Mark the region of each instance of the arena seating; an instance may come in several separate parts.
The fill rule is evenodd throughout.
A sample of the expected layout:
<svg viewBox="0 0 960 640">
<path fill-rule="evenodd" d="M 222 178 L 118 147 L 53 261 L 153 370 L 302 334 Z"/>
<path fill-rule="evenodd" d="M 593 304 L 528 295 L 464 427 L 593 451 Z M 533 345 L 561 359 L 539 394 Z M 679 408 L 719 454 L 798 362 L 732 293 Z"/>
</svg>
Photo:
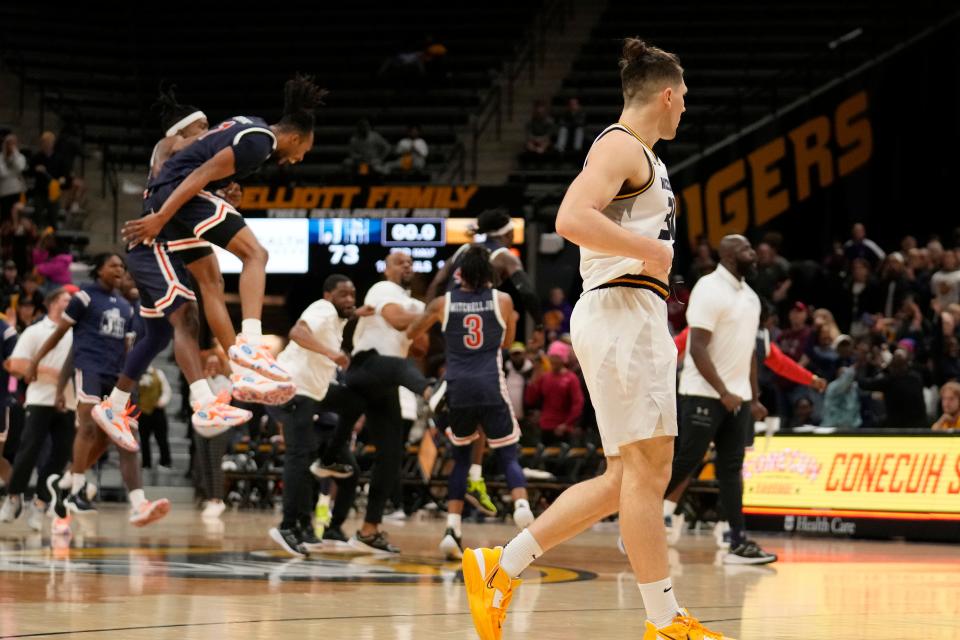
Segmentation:
<svg viewBox="0 0 960 640">
<path fill-rule="evenodd" d="M 312 74 L 331 91 L 327 106 L 318 117 L 317 145 L 292 178 L 316 180 L 338 175 L 347 152 L 347 144 L 357 121 L 365 117 L 393 146 L 411 124 L 419 124 L 431 150 L 427 169 L 435 172 L 445 167 L 462 128 L 532 19 L 538 3 L 520 3 L 508 8 L 472 7 L 470 23 L 465 24 L 458 6 L 428 2 L 415 5 L 378 6 L 376 23 L 369 22 L 369 5 L 272 7 L 254 12 L 201 7 L 176 15 L 151 12 L 145 17 L 132 7 L 115 10 L 86 5 L 49 10 L 38 5 L 6 4 L 0 8 L 0 47 L 5 65 L 39 90 L 47 106 L 82 129 L 86 143 L 98 144 L 117 159 L 133 166 L 144 166 L 160 129 L 156 117 L 149 109 L 161 80 L 175 82 L 181 101 L 202 107 L 213 120 L 241 113 L 279 118 L 283 83 L 293 69 Z M 444 46 L 448 53 L 433 64 L 422 81 L 391 77 L 379 73 L 385 61 L 399 53 L 423 50 L 429 41 Z M 214 43 L 224 53 L 214 59 L 198 57 Z M 75 28 L 76 23 L 91 24 L 90 14 L 97 15 L 96 27 Z M 117 57 L 127 62 L 117 67 Z"/>
<path fill-rule="evenodd" d="M 690 94 L 686 98 L 686 114 L 675 140 L 658 143 L 657 151 L 668 167 L 719 141 L 907 38 L 939 19 L 948 8 L 935 0 L 922 0 L 906 12 L 895 12 L 890 2 L 872 3 L 857 1 L 840 5 L 823 1 L 778 4 L 775 11 L 765 11 L 747 0 L 728 0 L 718 3 L 683 0 L 645 10 L 626 0 L 611 0 L 600 22 L 580 52 L 560 91 L 551 99 L 554 118 L 561 115 L 569 98 L 578 97 L 587 115 L 586 145 L 606 126 L 616 121 L 622 108 L 618 62 L 624 36 L 638 36 L 680 56 Z M 560 198 L 581 165 L 582 157 L 548 157 L 514 171 L 509 181 L 528 186 L 528 193 L 539 198 L 538 212 L 551 221 Z"/>
</svg>

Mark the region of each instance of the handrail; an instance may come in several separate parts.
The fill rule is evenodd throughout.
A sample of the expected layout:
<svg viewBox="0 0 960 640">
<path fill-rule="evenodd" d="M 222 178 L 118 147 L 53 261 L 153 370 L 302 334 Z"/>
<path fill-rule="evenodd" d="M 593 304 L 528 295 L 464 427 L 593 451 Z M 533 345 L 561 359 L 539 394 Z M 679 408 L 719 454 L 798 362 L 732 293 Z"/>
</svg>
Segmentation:
<svg viewBox="0 0 960 640">
<path fill-rule="evenodd" d="M 496 140 L 500 139 L 502 132 L 503 111 L 506 110 L 507 121 L 513 121 L 515 97 L 515 84 L 522 73 L 529 72 L 528 83 L 535 83 L 537 67 L 543 67 L 546 62 L 546 34 L 552 28 L 557 27 L 561 32 L 565 30 L 568 18 L 573 13 L 574 7 L 572 0 L 551 0 L 536 17 L 521 39 L 521 43 L 511 59 L 505 62 L 497 78 L 470 119 L 470 175 L 476 181 L 478 170 L 480 141 L 492 121 L 496 123 Z M 457 170 L 451 165 L 460 158 L 452 157 L 441 175 L 453 175 Z"/>
</svg>

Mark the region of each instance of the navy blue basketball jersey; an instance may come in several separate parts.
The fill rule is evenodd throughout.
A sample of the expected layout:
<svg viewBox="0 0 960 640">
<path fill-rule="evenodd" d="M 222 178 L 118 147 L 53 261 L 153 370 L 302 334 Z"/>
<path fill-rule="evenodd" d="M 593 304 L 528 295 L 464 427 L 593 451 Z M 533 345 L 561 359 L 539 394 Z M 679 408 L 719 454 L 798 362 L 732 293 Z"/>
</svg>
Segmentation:
<svg viewBox="0 0 960 640">
<path fill-rule="evenodd" d="M 65 319 L 74 325 L 73 334 L 74 364 L 76 369 L 116 376 L 122 371 L 126 350 L 126 335 L 130 330 L 133 314 L 133 307 L 117 290 L 107 291 L 96 283 L 86 285 L 73 296 L 64 314 Z"/>
<path fill-rule="evenodd" d="M 149 187 L 153 188 L 181 182 L 196 169 L 225 148 L 232 147 L 235 155 L 235 174 L 207 184 L 206 189 L 212 191 L 222 188 L 255 172 L 275 151 L 277 142 L 275 136 L 263 118 L 248 116 L 236 116 L 219 124 L 200 136 L 191 144 L 168 159 L 163 165 L 158 175 L 150 181 Z"/>
<path fill-rule="evenodd" d="M 442 328 L 444 335 L 447 355 L 445 376 L 448 384 L 448 401 L 451 407 L 492 405 L 504 402 L 501 347 L 506 324 L 501 315 L 495 290 L 488 288 L 477 291 L 466 291 L 458 288 L 446 293 L 446 310 Z"/>
<path fill-rule="evenodd" d="M 446 284 L 446 291 L 452 291 L 459 288 L 461 283 L 460 272 L 460 263 L 465 252 L 473 246 L 480 245 L 486 247 L 490 252 L 490 257 L 491 263 L 501 252 L 509 250 L 508 246 L 498 239 L 490 239 L 484 238 L 483 242 L 478 242 L 462 245 L 449 260 L 453 263 L 453 268 L 450 276 Z"/>
</svg>

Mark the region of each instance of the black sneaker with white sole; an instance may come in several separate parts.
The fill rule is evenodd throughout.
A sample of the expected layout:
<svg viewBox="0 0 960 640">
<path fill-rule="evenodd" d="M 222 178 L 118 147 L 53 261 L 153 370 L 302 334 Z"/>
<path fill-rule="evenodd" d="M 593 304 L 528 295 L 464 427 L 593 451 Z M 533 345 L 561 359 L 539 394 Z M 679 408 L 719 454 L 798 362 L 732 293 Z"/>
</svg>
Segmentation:
<svg viewBox="0 0 960 640">
<path fill-rule="evenodd" d="M 309 554 L 300 541 L 299 532 L 294 529 L 287 529 L 271 528 L 269 532 L 270 537 L 290 555 L 299 558 L 304 558 Z"/>
<path fill-rule="evenodd" d="M 462 559 L 463 553 L 462 537 L 456 533 L 452 527 L 448 527 L 445 532 L 439 546 L 440 549 L 448 560 L 455 560 Z"/>
<path fill-rule="evenodd" d="M 81 515 L 91 513 L 96 513 L 96 509 L 91 501 L 87 499 L 86 492 L 82 490 L 78 493 L 72 493 L 65 498 L 64 502 L 68 511 L 72 513 Z"/>
<path fill-rule="evenodd" d="M 328 527 L 324 529 L 322 538 L 325 541 L 341 542 L 346 543 L 348 539 L 343 531 L 341 527 Z"/>
<path fill-rule="evenodd" d="M 68 514 L 68 509 L 66 504 L 66 500 L 69 495 L 69 489 L 59 487 L 59 481 L 61 477 L 59 474 L 53 474 L 48 477 L 46 482 L 48 490 L 51 496 L 51 503 L 50 508 L 58 518 L 66 518 Z"/>
<path fill-rule="evenodd" d="M 354 470 L 353 466 L 347 464 L 336 462 L 329 464 L 324 464 L 319 460 L 316 461 L 310 465 L 310 471 L 316 477 L 321 479 L 330 478 L 344 479 L 353 476 Z"/>
<path fill-rule="evenodd" d="M 311 552 L 320 551 L 323 546 L 323 541 L 316 536 L 315 531 L 312 526 L 307 526 L 301 525 L 298 529 L 298 539 L 308 553 Z"/>
<path fill-rule="evenodd" d="M 348 543 L 350 546 L 359 551 L 363 551 L 369 553 L 390 553 L 397 554 L 400 552 L 399 548 L 393 545 L 388 541 L 386 533 L 382 531 L 378 531 L 370 536 L 362 536 L 358 530 Z"/>
<path fill-rule="evenodd" d="M 768 564 L 777 561 L 778 558 L 776 554 L 763 551 L 756 542 L 749 540 L 745 540 L 744 542 L 729 551 L 724 557 L 723 562 L 727 564 L 751 565 Z"/>
</svg>

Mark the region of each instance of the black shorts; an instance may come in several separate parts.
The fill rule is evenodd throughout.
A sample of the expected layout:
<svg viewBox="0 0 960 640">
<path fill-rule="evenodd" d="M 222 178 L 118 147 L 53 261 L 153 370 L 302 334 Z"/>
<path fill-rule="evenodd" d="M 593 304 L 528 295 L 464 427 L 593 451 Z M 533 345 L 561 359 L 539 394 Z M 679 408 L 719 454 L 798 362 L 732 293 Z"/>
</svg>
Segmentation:
<svg viewBox="0 0 960 640">
<path fill-rule="evenodd" d="M 88 370 L 84 370 L 77 368 L 75 372 L 75 383 L 77 398 L 78 402 L 82 404 L 99 404 L 105 397 L 110 395 L 117 381 L 117 375 L 112 375 Z"/>
<path fill-rule="evenodd" d="M 129 251 L 127 257 L 127 268 L 136 283 L 140 296 L 140 315 L 145 318 L 159 318 L 168 316 L 186 302 L 196 300 L 196 296 L 190 286 L 190 279 L 188 271 L 179 256 L 175 254 L 171 255 L 163 243 L 155 242 L 152 246 L 138 245 Z"/>
<path fill-rule="evenodd" d="M 210 192 L 204 190 L 184 204 L 174 215 L 162 230 L 158 240 L 164 241 L 169 252 L 176 253 L 183 252 L 182 261 L 188 264 L 211 253 L 210 243 L 225 249 L 234 236 L 247 226 L 243 217 L 235 208 L 226 201 Z M 144 212 L 159 211 L 162 205 L 179 184 L 172 183 L 147 192 L 144 204 Z"/>
<path fill-rule="evenodd" d="M 455 446 L 463 446 L 471 443 L 479 437 L 479 428 L 483 429 L 491 448 L 497 448 L 515 444 L 519 441 L 521 432 L 512 410 L 506 401 L 495 405 L 469 406 L 463 407 L 449 407 L 448 420 L 449 425 L 446 429 L 446 435 Z"/>
</svg>

